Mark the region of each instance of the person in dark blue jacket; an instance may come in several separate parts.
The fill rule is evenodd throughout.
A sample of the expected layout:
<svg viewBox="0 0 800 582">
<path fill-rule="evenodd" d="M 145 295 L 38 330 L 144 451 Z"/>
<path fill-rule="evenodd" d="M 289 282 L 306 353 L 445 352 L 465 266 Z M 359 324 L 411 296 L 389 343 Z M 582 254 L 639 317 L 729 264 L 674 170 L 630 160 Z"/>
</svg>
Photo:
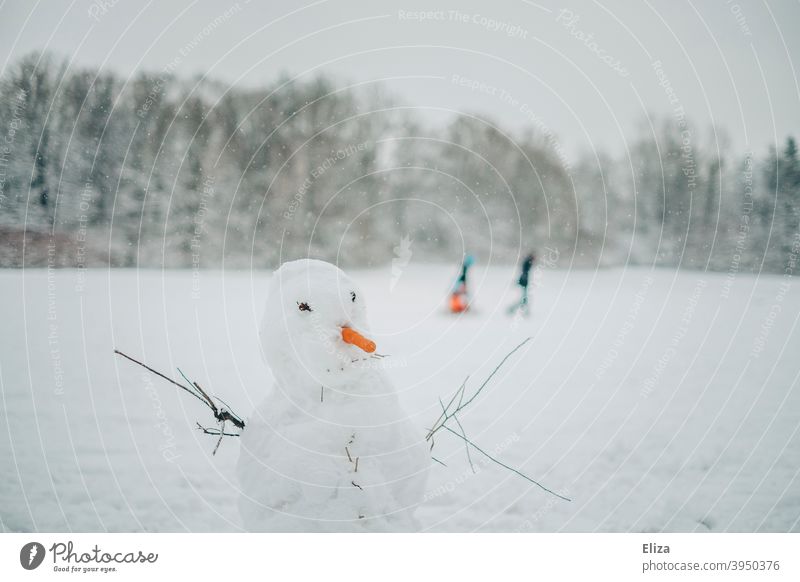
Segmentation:
<svg viewBox="0 0 800 582">
<path fill-rule="evenodd" d="M 521 273 L 517 282 L 521 289 L 521 295 L 520 300 L 509 308 L 508 313 L 512 315 L 519 311 L 524 315 L 529 315 L 529 309 L 528 288 L 531 276 L 530 273 L 535 261 L 535 257 L 534 253 L 529 253 L 523 260 L 521 267 Z"/>
</svg>

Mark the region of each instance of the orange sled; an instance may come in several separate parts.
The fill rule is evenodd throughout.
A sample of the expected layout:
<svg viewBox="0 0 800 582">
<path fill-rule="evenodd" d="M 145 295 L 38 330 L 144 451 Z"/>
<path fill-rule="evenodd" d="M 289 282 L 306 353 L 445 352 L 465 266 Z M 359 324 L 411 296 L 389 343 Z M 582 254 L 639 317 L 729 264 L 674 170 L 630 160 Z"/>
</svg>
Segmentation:
<svg viewBox="0 0 800 582">
<path fill-rule="evenodd" d="M 450 298 L 450 305 L 449 305 L 451 313 L 460 313 L 466 311 L 468 307 L 468 304 L 466 300 L 466 296 L 463 294 L 453 293 Z"/>
</svg>

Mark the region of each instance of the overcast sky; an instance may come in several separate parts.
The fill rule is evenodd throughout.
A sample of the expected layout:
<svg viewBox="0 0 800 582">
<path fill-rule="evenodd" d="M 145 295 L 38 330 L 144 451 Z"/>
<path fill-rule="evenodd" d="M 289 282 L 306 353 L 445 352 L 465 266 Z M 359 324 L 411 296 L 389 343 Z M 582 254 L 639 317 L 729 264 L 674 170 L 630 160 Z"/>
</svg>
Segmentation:
<svg viewBox="0 0 800 582">
<path fill-rule="evenodd" d="M 282 73 L 305 76 L 321 70 L 334 75 L 343 83 L 384 82 L 407 104 L 423 108 L 433 124 L 457 111 L 476 113 L 513 128 L 534 122 L 542 131 L 552 131 L 570 154 L 595 146 L 620 152 L 646 112 L 670 115 L 681 106 L 702 139 L 714 139 L 708 130 L 712 123 L 726 129 L 735 150 L 763 153 L 769 144 L 783 141 L 788 134 L 800 135 L 800 89 L 798 84 L 800 3 L 796 1 L 759 2 L 715 0 L 692 3 L 672 0 L 612 2 L 571 1 L 554 3 L 522 0 L 407 2 L 321 0 L 309 3 L 208 0 L 181 2 L 130 0 L 62 1 L 0 0 L 0 66 L 31 50 L 46 49 L 71 59 L 75 66 L 93 65 L 128 75 L 140 70 L 160 71 L 171 63 L 178 76 L 205 74 L 232 84 L 252 86 L 270 81 Z"/>
</svg>

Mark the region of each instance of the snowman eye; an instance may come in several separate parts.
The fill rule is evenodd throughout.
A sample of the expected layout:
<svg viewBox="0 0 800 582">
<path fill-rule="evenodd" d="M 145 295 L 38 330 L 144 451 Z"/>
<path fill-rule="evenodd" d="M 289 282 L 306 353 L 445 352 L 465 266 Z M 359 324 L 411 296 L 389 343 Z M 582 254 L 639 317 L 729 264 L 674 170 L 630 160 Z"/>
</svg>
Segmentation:
<svg viewBox="0 0 800 582">
<path fill-rule="evenodd" d="M 350 291 L 350 293 L 351 299 L 353 303 L 356 301 L 356 294 L 354 291 Z"/>
<path fill-rule="evenodd" d="M 313 311 L 312 309 L 307 302 L 297 302 L 299 311 L 306 311 L 310 312 Z"/>
</svg>

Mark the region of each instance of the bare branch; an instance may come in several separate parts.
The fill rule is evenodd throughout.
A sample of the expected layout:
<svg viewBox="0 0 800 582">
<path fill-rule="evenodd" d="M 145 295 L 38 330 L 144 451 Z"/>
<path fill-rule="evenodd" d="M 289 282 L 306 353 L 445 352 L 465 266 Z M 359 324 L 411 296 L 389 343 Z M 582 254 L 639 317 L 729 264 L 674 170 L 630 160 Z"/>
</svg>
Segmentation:
<svg viewBox="0 0 800 582">
<path fill-rule="evenodd" d="M 458 418 L 454 413 L 453 418 L 457 424 L 464 440 L 467 458 L 471 469 L 474 475 L 476 472 L 475 467 L 473 463 L 469 449 L 469 445 L 467 440 L 465 431 Z"/>
<path fill-rule="evenodd" d="M 425 438 L 431 442 L 430 449 L 431 451 L 435 443 L 434 437 L 436 433 L 443 429 L 463 440 L 468 461 L 473 472 L 476 472 L 470 451 L 470 446 L 496 464 L 518 475 L 547 492 L 563 500 L 570 501 L 570 499 L 547 488 L 518 470 L 503 463 L 483 450 L 467 437 L 465 430 L 457 415 L 473 402 L 499 371 L 508 359 L 533 338 L 528 337 L 507 353 L 499 363 L 480 385 L 476 391 L 465 400 L 466 388 L 469 375 L 452 396 L 446 406 L 440 398 L 439 401 L 442 411 Z M 457 424 L 458 432 L 447 424 L 451 419 Z M 434 461 L 446 466 L 443 462 L 432 456 Z"/>
<path fill-rule="evenodd" d="M 198 430 L 202 431 L 205 434 L 214 436 L 218 436 L 222 433 L 225 436 L 239 437 L 242 435 L 239 433 L 233 433 L 227 432 L 221 433 L 221 432 L 220 429 L 214 428 L 208 428 L 204 427 L 198 423 L 196 423 Z"/>
<path fill-rule="evenodd" d="M 501 368 L 509 358 L 531 340 L 533 337 L 528 337 L 510 351 L 500 362 L 497 366 L 485 380 L 474 394 L 455 411 L 458 412 L 472 402 L 481 392 Z"/>
<path fill-rule="evenodd" d="M 499 465 L 511 471 L 537 486 L 543 490 L 565 501 L 570 501 L 572 500 L 549 489 L 516 469 L 505 464 L 489 454 L 479 447 L 477 445 L 449 427 L 444 425 L 445 430 L 464 440 L 467 444 L 475 449 L 490 460 Z"/>
<path fill-rule="evenodd" d="M 467 376 L 458 390 L 453 395 L 447 406 L 443 408 L 443 412 L 437 419 L 434 423 L 427 436 L 426 437 L 426 441 L 432 438 L 434 433 L 439 429 L 440 422 L 446 422 L 447 418 L 447 412 L 452 404 L 459 393 L 463 391 L 470 376 Z"/>
<path fill-rule="evenodd" d="M 477 472 L 472 461 L 471 456 L 469 449 L 469 446 L 466 442 L 466 434 L 457 416 L 453 413 L 450 417 L 454 419 L 458 426 L 465 440 L 464 444 L 467 457 L 469 463 L 473 474 Z M 446 410 L 443 403 L 441 399 L 438 400 L 443 410 L 446 415 Z M 433 440 L 432 442 L 431 449 L 433 445 Z"/>
<path fill-rule="evenodd" d="M 442 465 L 443 466 L 447 467 L 447 465 L 435 457 L 432 456 L 431 458 L 436 462 Z"/>
<path fill-rule="evenodd" d="M 212 455 L 213 457 L 216 453 L 224 437 L 225 433 L 224 428 L 225 430 L 225 421 L 222 421 L 220 431 L 219 438 L 215 447 L 213 451 L 212 450 Z"/>
<path fill-rule="evenodd" d="M 207 428 L 197 423 L 197 427 L 205 434 L 219 437 L 212 453 L 215 456 L 224 436 L 239 437 L 239 433 L 225 432 L 225 423 L 230 422 L 242 431 L 246 423 L 235 413 L 227 409 L 230 408 L 223 400 L 210 395 L 203 390 L 199 383 L 192 381 L 178 368 L 180 374 L 189 385 L 184 385 L 128 355 L 115 349 L 115 353 L 142 367 L 190 394 L 210 409 L 215 419 L 221 426 L 215 429 Z M 228 408 L 219 408 L 214 401 L 215 397 L 221 403 Z"/>
<path fill-rule="evenodd" d="M 192 390 L 174 380 L 159 372 L 151 368 L 145 364 L 120 351 L 115 349 L 113 352 L 129 360 L 153 373 L 187 392 L 202 402 L 206 404 L 206 401 Z"/>
<path fill-rule="evenodd" d="M 475 393 L 464 402 L 463 402 L 466 386 L 469 376 L 464 381 L 457 391 L 453 395 L 447 406 L 443 407 L 443 411 L 436 421 L 426 437 L 426 440 L 430 440 L 436 432 L 442 429 L 449 419 L 467 407 L 482 391 L 510 357 L 533 338 L 528 337 L 510 351 L 505 356 L 478 388 Z M 459 401 L 453 412 L 449 412 L 452 405 L 457 397 L 459 397 Z"/>
<path fill-rule="evenodd" d="M 239 428 L 243 428 L 244 422 L 239 416 L 232 411 L 230 406 L 223 400 L 217 396 L 213 396 L 213 398 L 217 400 L 227 408 L 231 416 L 235 417 L 235 419 L 239 421 L 242 425 L 243 426 Z"/>
<path fill-rule="evenodd" d="M 197 394 L 201 397 L 202 401 L 216 414 L 217 410 L 213 402 L 197 383 L 192 381 L 184 374 L 180 368 L 177 368 L 177 370 L 187 383 L 191 385 L 195 389 Z"/>
</svg>

